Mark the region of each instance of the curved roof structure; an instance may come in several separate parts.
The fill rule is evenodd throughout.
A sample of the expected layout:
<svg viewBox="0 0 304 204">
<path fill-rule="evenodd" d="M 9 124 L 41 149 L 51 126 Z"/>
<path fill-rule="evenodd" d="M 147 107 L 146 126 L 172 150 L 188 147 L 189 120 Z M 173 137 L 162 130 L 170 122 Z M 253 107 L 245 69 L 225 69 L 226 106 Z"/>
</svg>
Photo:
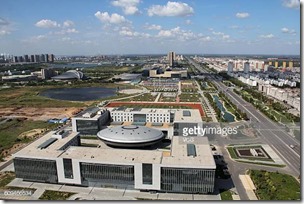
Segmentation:
<svg viewBox="0 0 304 204">
<path fill-rule="evenodd" d="M 85 76 L 82 72 L 75 70 L 70 70 L 58 76 L 52 77 L 52 79 L 59 80 L 67 80 L 78 79 L 78 80 L 86 78 L 85 77 Z"/>
<path fill-rule="evenodd" d="M 99 138 L 107 144 L 112 146 L 123 147 L 139 147 L 148 146 L 156 143 L 163 139 L 165 135 L 164 135 L 162 131 L 150 128 L 143 126 L 137 126 L 131 125 L 129 126 L 122 126 L 110 127 L 106 129 L 102 130 L 97 134 L 98 138 Z"/>
</svg>

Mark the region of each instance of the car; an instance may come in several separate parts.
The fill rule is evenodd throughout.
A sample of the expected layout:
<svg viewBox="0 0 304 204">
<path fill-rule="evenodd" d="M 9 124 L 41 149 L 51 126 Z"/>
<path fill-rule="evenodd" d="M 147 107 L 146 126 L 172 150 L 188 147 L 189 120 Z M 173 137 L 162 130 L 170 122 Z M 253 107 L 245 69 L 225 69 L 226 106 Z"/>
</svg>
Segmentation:
<svg viewBox="0 0 304 204">
<path fill-rule="evenodd" d="M 290 145 L 289 144 L 290 148 L 294 149 L 296 147 L 294 145 Z"/>
</svg>

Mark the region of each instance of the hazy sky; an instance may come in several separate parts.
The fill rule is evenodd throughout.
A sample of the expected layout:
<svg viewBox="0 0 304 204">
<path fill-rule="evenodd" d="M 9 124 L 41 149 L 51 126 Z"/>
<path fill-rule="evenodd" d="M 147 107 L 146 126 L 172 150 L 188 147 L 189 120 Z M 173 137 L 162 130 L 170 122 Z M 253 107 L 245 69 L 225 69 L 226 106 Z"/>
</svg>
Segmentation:
<svg viewBox="0 0 304 204">
<path fill-rule="evenodd" d="M 152 54 L 165 53 L 172 50 L 178 53 L 219 54 L 300 54 L 300 5 L 299 0 L 183 0 L 179 1 L 149 0 L 51 0 L 47 1 L 37 0 L 0 0 L 0 53 L 9 53 L 15 55 L 43 53 L 53 53 L 57 55 L 66 55 L 82 54 L 86 55 L 105 54 Z"/>
</svg>

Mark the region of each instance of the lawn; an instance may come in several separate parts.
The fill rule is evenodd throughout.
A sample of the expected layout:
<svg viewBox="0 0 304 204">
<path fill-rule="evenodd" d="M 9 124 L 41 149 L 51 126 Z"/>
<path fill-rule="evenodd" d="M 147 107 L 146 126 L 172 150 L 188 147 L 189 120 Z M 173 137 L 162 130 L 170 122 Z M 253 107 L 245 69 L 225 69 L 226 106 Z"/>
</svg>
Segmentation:
<svg viewBox="0 0 304 204">
<path fill-rule="evenodd" d="M 143 101 L 154 102 L 157 96 L 158 95 L 154 96 L 153 96 L 149 93 L 148 93 L 138 96 L 126 99 L 120 100 L 121 101 Z"/>
<path fill-rule="evenodd" d="M 15 174 L 12 172 L 4 172 L 6 173 L 1 173 L 0 178 L 0 188 L 3 188 L 8 184 L 14 179 L 15 179 Z"/>
<path fill-rule="evenodd" d="M 276 172 L 270 172 L 255 170 L 250 170 L 249 174 L 255 185 L 257 189 L 256 194 L 260 200 L 300 200 L 301 198 L 301 191 L 299 182 L 293 177 L 289 175 Z"/>
<path fill-rule="evenodd" d="M 42 121 L 34 121 L 19 119 L 12 119 L 3 124 L 0 124 L 0 153 L 1 153 L 5 150 L 10 148 L 16 143 L 21 143 L 28 142 L 31 140 L 29 139 L 19 139 L 18 137 L 21 133 L 34 129 L 52 129 L 59 125 L 57 124 L 50 124 L 46 122 Z"/>
<path fill-rule="evenodd" d="M 56 191 L 46 190 L 39 199 L 40 200 L 66 200 L 71 196 L 75 194 L 75 193 L 66 192 L 62 192 Z"/>
<path fill-rule="evenodd" d="M 230 155 L 232 159 L 238 159 L 238 157 L 234 149 L 234 147 L 227 147 L 227 149 L 229 153 L 229 155 Z"/>
<path fill-rule="evenodd" d="M 231 192 L 228 190 L 220 189 L 221 200 L 233 200 Z"/>
<path fill-rule="evenodd" d="M 288 123 L 291 121 L 289 120 L 283 115 L 274 110 L 270 110 L 272 111 L 268 111 L 273 115 L 273 117 L 274 115 L 278 122 L 279 121 L 283 123 Z"/>
<path fill-rule="evenodd" d="M 180 102 L 200 102 L 200 96 L 201 98 L 200 94 L 189 94 L 183 93 L 178 97 L 180 98 Z"/>
</svg>

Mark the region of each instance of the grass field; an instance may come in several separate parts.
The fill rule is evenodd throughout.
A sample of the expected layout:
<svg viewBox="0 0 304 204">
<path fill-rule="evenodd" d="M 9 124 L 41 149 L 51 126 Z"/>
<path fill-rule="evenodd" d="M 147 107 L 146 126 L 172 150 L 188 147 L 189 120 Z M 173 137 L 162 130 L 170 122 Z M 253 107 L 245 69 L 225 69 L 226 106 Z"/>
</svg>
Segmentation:
<svg viewBox="0 0 304 204">
<path fill-rule="evenodd" d="M 288 123 L 291 121 L 289 120 L 283 115 L 274 110 L 270 110 L 269 112 L 274 116 L 276 117 L 274 118 L 278 119 L 276 120 L 281 122 L 284 123 Z"/>
<path fill-rule="evenodd" d="M 121 101 L 143 101 L 154 102 L 154 100 L 155 100 L 157 96 L 153 96 L 149 93 L 147 93 L 145 94 L 131 98 L 120 100 Z"/>
<path fill-rule="evenodd" d="M 200 99 L 200 94 L 187 94 L 183 93 L 178 97 L 180 98 L 180 102 L 200 102 L 199 97 Z"/>
<path fill-rule="evenodd" d="M 3 187 L 4 189 L 6 185 L 10 183 L 14 178 L 15 180 L 15 174 L 12 172 L 6 172 L 2 174 L 1 173 L 0 180 L 0 186 L 1 190 Z"/>
<path fill-rule="evenodd" d="M 254 183 L 257 189 L 256 194 L 260 200 L 297 200 L 301 199 L 301 191 L 299 182 L 293 177 L 289 175 L 276 172 L 270 172 L 255 170 L 250 170 L 250 176 Z"/>
<path fill-rule="evenodd" d="M 46 122 L 42 121 L 33 121 L 27 120 L 13 119 L 3 124 L 0 124 L 0 153 L 10 148 L 16 143 L 20 143 L 29 142 L 30 140 L 25 138 L 21 140 L 17 138 L 21 133 L 34 129 L 43 129 L 45 128 L 50 129 L 54 128 L 59 125 L 55 124 L 50 124 Z"/>
<path fill-rule="evenodd" d="M 39 199 L 40 200 L 66 200 L 71 196 L 75 194 L 75 193 L 66 192 L 62 192 L 56 191 L 46 190 Z"/>
<path fill-rule="evenodd" d="M 220 189 L 220 192 L 221 200 L 233 200 L 232 197 L 232 195 L 230 191 L 228 190 Z"/>
</svg>

